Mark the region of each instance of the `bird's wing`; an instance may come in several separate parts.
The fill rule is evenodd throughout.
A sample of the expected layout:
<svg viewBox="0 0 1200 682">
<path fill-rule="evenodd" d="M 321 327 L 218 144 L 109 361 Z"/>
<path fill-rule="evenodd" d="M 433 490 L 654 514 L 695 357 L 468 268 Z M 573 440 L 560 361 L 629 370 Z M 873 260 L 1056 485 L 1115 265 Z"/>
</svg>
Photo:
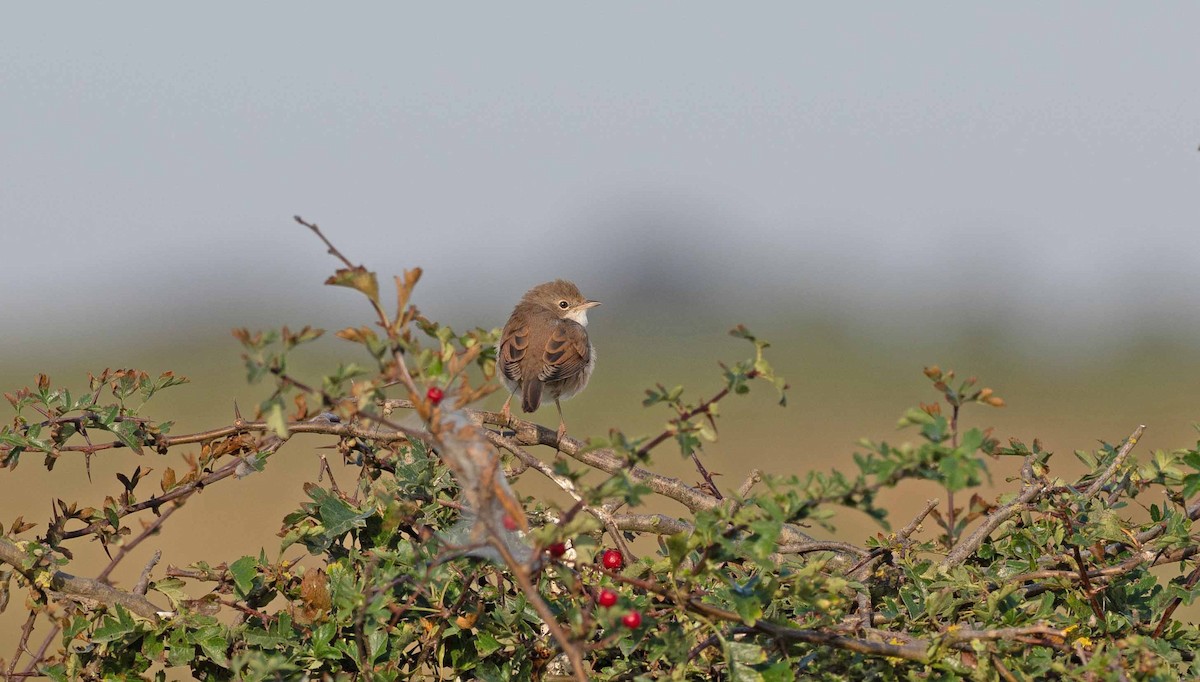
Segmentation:
<svg viewBox="0 0 1200 682">
<path fill-rule="evenodd" d="M 546 342 L 543 352 L 543 366 L 538 376 L 539 381 L 549 382 L 567 379 L 576 375 L 585 369 L 590 359 L 590 347 L 586 330 L 583 326 L 571 320 L 559 320 Z"/>
<path fill-rule="evenodd" d="M 518 324 L 515 319 L 510 319 L 502 331 L 501 341 L 497 360 L 499 369 L 505 377 L 514 382 L 521 380 L 521 364 L 526 355 L 530 338 L 530 324 Z"/>
</svg>

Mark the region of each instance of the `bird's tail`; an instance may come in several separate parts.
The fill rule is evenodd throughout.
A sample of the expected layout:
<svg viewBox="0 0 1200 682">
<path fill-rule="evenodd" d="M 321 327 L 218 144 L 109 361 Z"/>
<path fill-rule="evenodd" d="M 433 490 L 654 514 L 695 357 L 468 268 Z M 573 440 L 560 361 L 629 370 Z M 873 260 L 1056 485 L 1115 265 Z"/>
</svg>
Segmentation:
<svg viewBox="0 0 1200 682">
<path fill-rule="evenodd" d="M 539 408 L 542 394 L 543 382 L 536 379 L 528 379 L 522 382 L 522 410 L 527 413 L 535 412 Z"/>
</svg>

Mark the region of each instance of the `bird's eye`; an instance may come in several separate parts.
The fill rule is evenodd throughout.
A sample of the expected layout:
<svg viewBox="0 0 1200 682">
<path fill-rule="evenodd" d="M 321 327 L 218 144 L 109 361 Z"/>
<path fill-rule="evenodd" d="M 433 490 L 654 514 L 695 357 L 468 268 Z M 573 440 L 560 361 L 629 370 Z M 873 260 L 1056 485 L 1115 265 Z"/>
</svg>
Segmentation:
<svg viewBox="0 0 1200 682">
<path fill-rule="evenodd" d="M 559 307 L 564 310 L 568 308 L 569 307 L 569 303 L 565 300 L 561 300 L 559 303 Z"/>
</svg>

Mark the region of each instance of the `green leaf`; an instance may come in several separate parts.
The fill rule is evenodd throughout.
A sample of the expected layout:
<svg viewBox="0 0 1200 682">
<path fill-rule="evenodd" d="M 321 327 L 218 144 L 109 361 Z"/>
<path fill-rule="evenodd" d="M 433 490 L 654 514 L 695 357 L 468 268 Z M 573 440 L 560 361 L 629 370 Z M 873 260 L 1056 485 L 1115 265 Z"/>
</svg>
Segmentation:
<svg viewBox="0 0 1200 682">
<path fill-rule="evenodd" d="M 386 650 L 386 646 L 388 638 L 388 634 L 386 630 L 382 628 L 377 628 L 368 635 L 368 656 L 371 661 L 377 660 Z"/>
<path fill-rule="evenodd" d="M 1181 496 L 1185 499 L 1189 499 L 1195 496 L 1200 490 L 1200 473 L 1195 473 L 1184 476 Z"/>
<path fill-rule="evenodd" d="M 486 657 L 498 650 L 502 647 L 501 643 L 492 635 L 485 631 L 481 631 L 475 638 L 475 649 L 477 653 L 481 658 Z"/>
<path fill-rule="evenodd" d="M 942 459 L 938 464 L 939 473 L 943 476 L 944 484 L 949 491 L 957 491 L 979 484 L 980 463 L 974 459 L 959 454 L 955 452 Z"/>
<path fill-rule="evenodd" d="M 265 420 L 268 426 L 274 434 L 281 438 L 289 438 L 289 431 L 283 403 L 281 398 L 273 398 L 266 403 L 264 411 Z"/>
<path fill-rule="evenodd" d="M 171 603 L 172 607 L 178 609 L 179 604 L 183 601 L 190 598 L 183 589 L 185 584 L 181 579 L 168 577 L 151 583 L 151 588 L 167 597 Z"/>
<path fill-rule="evenodd" d="M 792 665 L 787 660 L 777 662 L 761 672 L 763 682 L 793 682 L 796 678 Z"/>
<path fill-rule="evenodd" d="M 116 436 L 119 441 L 131 450 L 139 455 L 143 454 L 142 446 L 138 434 L 140 427 L 137 422 L 129 421 L 117 422 L 110 431 Z"/>
<path fill-rule="evenodd" d="M 210 626 L 196 632 L 196 642 L 207 657 L 214 663 L 222 667 L 228 668 L 229 659 L 226 653 L 229 643 L 220 626 Z"/>
<path fill-rule="evenodd" d="M 983 432 L 977 428 L 972 428 L 963 435 L 958 449 L 967 454 L 972 454 L 978 450 L 982 445 L 985 438 Z"/>
<path fill-rule="evenodd" d="M 258 562 L 254 557 L 246 556 L 241 558 L 229 565 L 230 572 L 234 580 L 236 596 L 243 599 L 250 593 L 254 586 L 254 582 L 258 575 L 257 566 Z"/>
<path fill-rule="evenodd" d="M 915 408 L 910 408 L 904 414 L 897 423 L 897 428 L 902 428 L 911 425 L 924 425 L 933 423 L 934 417 L 923 410 Z"/>
<path fill-rule="evenodd" d="M 735 594 L 733 597 L 733 604 L 735 610 L 747 626 L 754 626 L 763 615 L 762 605 L 757 596 L 739 596 Z"/>
<path fill-rule="evenodd" d="M 333 537 L 338 537 L 347 533 L 351 530 L 365 525 L 365 519 L 369 518 L 374 515 L 374 510 L 357 511 L 347 503 L 334 495 L 318 488 L 320 495 L 309 494 L 319 503 L 318 514 L 320 519 L 328 534 Z"/>
<path fill-rule="evenodd" d="M 101 625 L 92 634 L 90 639 L 96 643 L 110 642 L 122 639 L 136 630 L 137 626 L 131 615 L 125 608 L 118 605 L 116 609 L 116 617 L 106 616 Z"/>
<path fill-rule="evenodd" d="M 741 642 L 725 639 L 724 643 L 726 656 L 729 666 L 729 680 L 739 682 L 761 682 L 763 677 L 753 666 L 766 662 L 767 658 L 765 652 L 761 646 L 748 642 Z"/>
<path fill-rule="evenodd" d="M 944 416 L 938 415 L 930 422 L 922 426 L 921 431 L 922 435 L 930 441 L 934 443 L 940 443 L 946 439 L 948 434 L 948 421 Z"/>
<path fill-rule="evenodd" d="M 142 638 L 141 654 L 149 660 L 156 661 L 164 654 L 166 643 L 162 637 L 148 636 Z"/>
<path fill-rule="evenodd" d="M 195 647 L 190 633 L 186 628 L 180 627 L 172 630 L 168 640 L 168 646 L 167 665 L 172 666 L 181 666 L 190 664 L 195 659 Z"/>
</svg>

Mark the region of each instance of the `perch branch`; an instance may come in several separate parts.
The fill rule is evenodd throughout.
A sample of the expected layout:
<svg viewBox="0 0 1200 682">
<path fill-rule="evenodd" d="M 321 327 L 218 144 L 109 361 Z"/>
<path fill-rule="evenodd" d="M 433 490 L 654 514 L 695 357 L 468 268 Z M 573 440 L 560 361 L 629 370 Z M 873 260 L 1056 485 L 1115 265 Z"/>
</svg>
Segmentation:
<svg viewBox="0 0 1200 682">
<path fill-rule="evenodd" d="M 164 611 L 142 596 L 119 590 L 99 580 L 77 577 L 61 571 L 52 571 L 47 589 L 71 596 L 95 600 L 111 606 L 120 605 L 135 614 L 152 621 L 157 622 Z M 0 538 L 0 562 L 11 565 L 33 584 L 38 584 L 36 580 L 40 571 L 23 568 L 27 558 L 23 550 L 7 538 Z"/>
</svg>

